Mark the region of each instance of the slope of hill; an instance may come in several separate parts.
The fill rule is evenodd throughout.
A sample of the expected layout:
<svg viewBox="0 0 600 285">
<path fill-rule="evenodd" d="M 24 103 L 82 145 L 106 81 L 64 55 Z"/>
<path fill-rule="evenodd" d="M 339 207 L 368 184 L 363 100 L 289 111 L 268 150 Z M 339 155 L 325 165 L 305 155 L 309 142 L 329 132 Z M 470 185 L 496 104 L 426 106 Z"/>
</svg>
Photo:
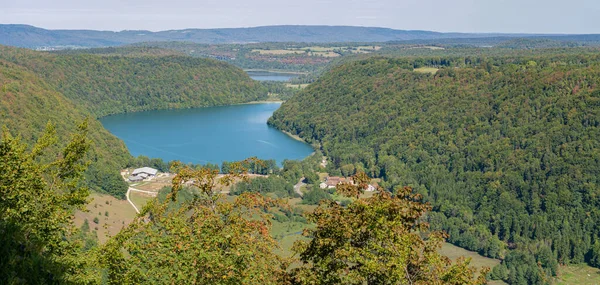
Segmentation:
<svg viewBox="0 0 600 285">
<path fill-rule="evenodd" d="M 471 38 L 497 36 L 524 36 L 521 34 L 477 34 L 455 33 L 441 33 L 428 31 L 396 30 L 387 28 L 367 27 L 339 26 L 268 26 L 245 28 L 202 29 L 189 29 L 154 32 L 146 31 L 122 31 L 118 32 L 83 30 L 48 30 L 26 25 L 0 25 L 0 44 L 31 48 L 46 47 L 92 47 L 115 46 L 134 43 L 165 41 L 181 41 L 199 43 L 243 43 L 266 42 L 310 42 L 319 43 L 342 42 L 375 42 L 453 38 Z"/>
<path fill-rule="evenodd" d="M 37 76 L 22 67 L 0 60 L 0 126 L 6 126 L 13 135 L 20 135 L 23 140 L 30 144 L 36 141 L 48 122 L 55 124 L 58 138 L 61 142 L 65 143 L 69 141 L 68 135 L 74 131 L 77 125 L 88 117 L 89 123 L 89 137 L 92 143 L 91 150 L 87 157 L 93 162 L 85 175 L 89 185 L 95 190 L 110 193 L 116 196 L 122 196 L 127 189 L 127 185 L 119 175 L 118 171 L 122 166 L 127 164 L 131 158 L 124 143 L 105 130 L 99 121 L 89 117 L 88 113 L 78 107 Z"/>
<path fill-rule="evenodd" d="M 79 106 L 83 107 L 97 117 L 118 113 L 156 109 L 181 108 L 222 105 L 247 102 L 261 99 L 268 94 L 259 83 L 254 81 L 242 70 L 228 64 L 214 60 L 172 55 L 168 56 L 150 56 L 143 54 L 132 56 L 102 56 L 85 54 L 67 55 L 56 55 L 16 48 L 0 47 L 0 58 L 25 67 L 38 75 Z"/>
<path fill-rule="evenodd" d="M 512 284 L 536 284 L 544 274 L 557 274 L 557 263 L 576 263 L 587 262 L 594 266 L 600 266 L 600 126 L 600 55 L 487 58 L 435 58 L 428 62 L 443 68 L 433 75 L 411 71 L 416 63 L 411 60 L 376 58 L 350 63 L 337 67 L 283 105 L 269 120 L 270 124 L 311 141 L 320 141 L 324 152 L 336 166 L 346 169 L 364 169 L 372 176 L 385 178 L 385 186 L 412 185 L 432 203 L 435 211 L 428 216 L 434 227 L 448 231 L 452 243 L 488 256 L 504 258 L 504 264 L 493 273 Z"/>
</svg>

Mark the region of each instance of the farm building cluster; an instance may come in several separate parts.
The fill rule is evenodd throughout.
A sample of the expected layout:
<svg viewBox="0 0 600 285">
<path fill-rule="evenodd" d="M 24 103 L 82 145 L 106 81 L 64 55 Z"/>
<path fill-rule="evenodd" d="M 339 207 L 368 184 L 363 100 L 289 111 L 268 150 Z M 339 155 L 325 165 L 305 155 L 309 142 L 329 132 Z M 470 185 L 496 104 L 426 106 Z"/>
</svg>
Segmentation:
<svg viewBox="0 0 600 285">
<path fill-rule="evenodd" d="M 134 170 L 128 178 L 129 182 L 139 182 L 143 181 L 147 179 L 150 179 L 156 176 L 158 172 L 158 170 L 148 167 L 142 167 L 144 168 L 139 168 Z"/>
<path fill-rule="evenodd" d="M 338 185 L 343 183 L 354 184 L 353 178 L 349 177 L 347 178 L 334 176 L 332 177 L 326 177 L 325 181 L 321 183 L 319 185 L 321 189 L 329 189 L 334 188 Z M 378 187 L 377 183 L 373 183 L 368 185 L 368 188 L 364 191 L 375 191 Z"/>
</svg>

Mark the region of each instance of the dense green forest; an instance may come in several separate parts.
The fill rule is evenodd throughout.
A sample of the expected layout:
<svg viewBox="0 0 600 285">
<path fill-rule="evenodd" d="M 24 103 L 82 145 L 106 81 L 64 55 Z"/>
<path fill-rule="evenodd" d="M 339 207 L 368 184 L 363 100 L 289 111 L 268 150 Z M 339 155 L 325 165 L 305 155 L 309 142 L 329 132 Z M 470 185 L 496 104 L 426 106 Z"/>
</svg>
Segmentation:
<svg viewBox="0 0 600 285">
<path fill-rule="evenodd" d="M 228 64 L 214 60 L 195 58 L 184 56 L 156 56 L 150 55 L 128 56 L 102 56 L 85 54 L 69 55 L 56 55 L 6 47 L 0 47 L 0 58 L 25 67 L 35 73 L 76 104 L 98 117 L 119 113 L 156 109 L 177 108 L 186 108 L 240 103 L 266 98 L 268 92 L 257 82 L 251 80 L 245 72 Z"/>
<path fill-rule="evenodd" d="M 61 138 L 78 123 L 88 117 L 92 147 L 88 155 L 92 162 L 87 170 L 85 183 L 93 189 L 122 198 L 128 187 L 119 174 L 119 169 L 140 164 L 130 156 L 123 142 L 107 132 L 95 118 L 111 114 L 154 109 L 183 108 L 241 103 L 266 98 L 270 89 L 251 79 L 242 70 L 218 61 L 174 55 L 170 53 L 137 51 L 125 56 L 111 56 L 84 54 L 58 55 L 0 46 L 0 125 L 6 126 L 13 135 L 19 135 L 28 143 L 35 142 L 38 133 L 49 121 L 56 125 L 57 133 Z"/>
<path fill-rule="evenodd" d="M 131 159 L 124 143 L 105 130 L 100 122 L 90 117 L 88 113 L 75 105 L 61 94 L 53 90 L 52 86 L 22 67 L 0 60 L 0 125 L 6 127 L 11 134 L 18 135 L 27 143 L 33 143 L 38 139 L 41 129 L 42 131 L 48 122 L 54 123 L 57 136 L 64 142 L 68 139 L 68 135 L 76 126 L 87 118 L 89 123 L 89 137 L 91 141 L 91 146 L 87 157 L 93 162 L 86 173 L 86 184 L 95 190 L 109 193 L 122 198 L 128 187 L 119 174 L 119 170 Z M 58 147 L 65 145 L 61 142 Z"/>
<path fill-rule="evenodd" d="M 309 141 L 318 142 L 335 167 L 367 172 L 370 176 L 385 178 L 383 185 L 390 189 L 398 185 L 409 185 L 433 204 L 433 212 L 426 216 L 433 228 L 448 231 L 452 243 L 491 257 L 501 258 L 505 261 L 492 272 L 492 277 L 514 284 L 544 284 L 548 276 L 557 274 L 557 264 L 586 263 L 600 267 L 600 180 L 600 89 L 600 57 L 596 54 L 570 55 L 548 54 L 529 56 L 400 58 L 374 58 L 349 63 L 338 66 L 284 104 L 269 121 L 271 125 L 299 135 Z M 413 72 L 413 68 L 423 66 L 441 68 L 434 74 Z"/>
</svg>

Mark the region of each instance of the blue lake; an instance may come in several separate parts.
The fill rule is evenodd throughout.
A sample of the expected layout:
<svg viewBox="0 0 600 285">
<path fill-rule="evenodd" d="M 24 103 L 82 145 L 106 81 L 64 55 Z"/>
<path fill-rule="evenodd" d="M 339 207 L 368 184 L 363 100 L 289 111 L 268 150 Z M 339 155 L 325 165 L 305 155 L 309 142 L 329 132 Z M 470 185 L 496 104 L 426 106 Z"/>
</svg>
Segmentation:
<svg viewBox="0 0 600 285">
<path fill-rule="evenodd" d="M 248 75 L 253 79 L 259 81 L 278 81 L 283 82 L 288 81 L 291 79 L 299 76 L 298 74 L 284 73 L 279 73 L 263 71 L 247 71 Z"/>
<path fill-rule="evenodd" d="M 100 119 L 105 128 L 125 142 L 131 154 L 135 156 L 142 155 L 161 158 L 166 161 L 177 160 L 188 163 L 204 164 L 208 162 L 219 164 L 224 161 L 236 161 L 255 156 L 261 159 L 275 159 L 279 164 L 285 159 L 302 159 L 314 152 L 308 144 L 296 140 L 272 127 L 267 126 L 266 122 L 273 112 L 280 107 L 280 103 L 266 103 L 178 110 L 164 110 L 114 115 Z"/>
</svg>

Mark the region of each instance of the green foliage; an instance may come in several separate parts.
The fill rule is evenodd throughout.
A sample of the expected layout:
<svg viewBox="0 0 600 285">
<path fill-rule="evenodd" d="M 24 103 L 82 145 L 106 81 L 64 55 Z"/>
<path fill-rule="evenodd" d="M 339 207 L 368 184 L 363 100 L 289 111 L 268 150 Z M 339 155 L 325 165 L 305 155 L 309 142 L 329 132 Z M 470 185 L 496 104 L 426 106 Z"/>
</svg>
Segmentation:
<svg viewBox="0 0 600 285">
<path fill-rule="evenodd" d="M 243 181 L 236 184 L 232 187 L 230 193 L 234 195 L 239 195 L 247 192 L 265 194 L 270 193 L 274 194 L 278 198 L 284 198 L 293 197 L 296 195 L 293 189 L 293 185 L 282 178 L 278 176 L 270 176 L 265 178 L 263 177 L 257 177 L 248 181 Z"/>
<path fill-rule="evenodd" d="M 221 201 L 217 185 L 228 185 L 236 178 L 243 178 L 244 172 L 239 163 L 230 165 L 233 173 L 217 179 L 218 170 L 204 168 L 196 170 L 188 167 L 180 168 L 173 182 L 172 192 L 161 202 L 154 200 L 145 207 L 141 214 L 129 227 L 122 231 L 103 248 L 103 264 L 108 268 L 108 284 L 133 284 L 148 283 L 171 284 L 282 284 L 287 278 L 286 269 L 288 262 L 272 252 L 277 243 L 270 235 L 270 219 L 265 213 L 270 208 L 278 204 L 274 201 L 253 193 L 244 193 L 232 203 Z M 174 208 L 169 205 L 178 200 L 180 194 L 191 193 L 192 197 Z M 184 191 L 183 186 L 190 181 L 193 192 Z"/>
<path fill-rule="evenodd" d="M 317 186 L 313 186 L 311 190 L 304 194 L 302 198 L 302 202 L 303 204 L 314 205 L 318 205 L 321 201 L 326 200 L 331 200 L 331 195 L 327 192 L 325 190 L 321 189 Z"/>
<path fill-rule="evenodd" d="M 429 227 L 419 219 L 431 207 L 422 203 L 420 195 L 411 193 L 411 188 L 403 188 L 393 198 L 389 192 L 382 190 L 370 198 L 359 199 L 345 207 L 341 206 L 334 202 L 324 202 L 312 213 L 308 215 L 310 221 L 317 224 L 317 228 L 305 230 L 304 235 L 313 239 L 309 241 L 297 241 L 293 250 L 299 254 L 302 266 L 293 270 L 294 281 L 299 284 L 485 284 L 485 269 L 476 280 L 474 268 L 469 268 L 469 260 L 460 259 L 454 264 L 438 253 L 445 236 L 442 232 L 431 233 L 425 240 L 421 236 Z M 354 186 L 356 191 L 360 191 L 359 186 Z"/>
<path fill-rule="evenodd" d="M 284 100 L 284 101 L 289 99 L 294 95 L 299 92 L 300 89 L 296 88 L 288 87 L 286 82 L 263 81 L 261 83 L 267 90 L 270 95 L 280 100 Z"/>
<path fill-rule="evenodd" d="M 77 123 L 88 118 L 89 136 L 91 143 L 87 158 L 92 162 L 85 174 L 84 183 L 93 190 L 104 192 L 123 197 L 127 189 L 127 185 L 120 176 L 118 171 L 130 157 L 124 143 L 106 131 L 98 121 L 90 118 L 88 113 L 77 107 L 61 94 L 54 91 L 52 87 L 38 77 L 22 67 L 0 60 L 0 113 L 0 125 L 6 126 L 21 137 L 27 144 L 33 144 L 39 137 L 38 131 L 43 129 L 48 122 L 53 122 L 58 137 L 67 137 L 70 131 L 76 128 Z M 64 147 L 66 139 L 51 147 L 51 151 L 58 151 L 58 147 Z"/>
<path fill-rule="evenodd" d="M 317 152 L 301 161 L 289 160 L 283 160 L 283 169 L 279 173 L 285 180 L 293 184 L 296 184 L 303 177 L 309 181 L 308 183 L 314 182 L 319 179 L 316 173 L 317 172 L 322 155 L 320 152 Z"/>
<path fill-rule="evenodd" d="M 279 169 L 275 160 L 271 159 L 269 160 L 265 160 L 251 159 L 242 162 L 242 167 L 250 173 L 254 174 L 267 175 L 278 171 Z M 232 162 L 222 161 L 221 172 L 225 174 L 230 173 L 231 169 L 231 163 L 235 164 L 237 162 Z"/>
<path fill-rule="evenodd" d="M 592 247 L 590 254 L 589 261 L 590 259 L 590 265 L 595 267 L 600 268 L 600 241 L 598 240 L 596 240 L 596 241 Z"/>
<path fill-rule="evenodd" d="M 369 175 L 384 178 L 384 186 L 411 185 L 432 204 L 434 213 L 429 216 L 433 229 L 448 231 L 452 243 L 492 257 L 504 257 L 511 254 L 512 258 L 504 260 L 510 272 L 509 280 L 517 282 L 527 275 L 526 281 L 531 284 L 544 281 L 535 274 L 555 274 L 555 264 L 590 262 L 595 257 L 592 243 L 600 238 L 600 180 L 600 116 L 598 84 L 600 80 L 600 56 L 584 54 L 580 55 L 552 55 L 525 57 L 466 57 L 403 59 L 374 58 L 350 63 L 337 67 L 283 105 L 268 122 L 272 125 L 321 144 L 324 154 L 333 162 L 331 167 L 349 173 L 352 165 L 366 170 Z M 410 72 L 412 68 L 424 64 L 442 67 L 435 75 Z M 517 273 L 510 268 L 526 268 Z M 536 269 L 539 260 L 544 270 Z M 541 241 L 549 247 L 537 246 Z M 510 253 L 513 248 L 519 253 Z"/>
<path fill-rule="evenodd" d="M 318 184 L 321 182 L 318 174 L 312 171 L 308 171 L 304 173 L 305 179 L 307 184 Z"/>
<path fill-rule="evenodd" d="M 75 235 L 78 231 L 73 227 L 71 218 L 74 209 L 81 209 L 87 201 L 88 189 L 81 186 L 80 182 L 87 163 L 84 159 L 85 153 L 89 148 L 88 126 L 86 121 L 78 126 L 78 132 L 72 135 L 70 140 L 60 152 L 53 151 L 58 140 L 55 127 L 50 123 L 29 152 L 26 145 L 12 135 L 4 127 L 0 141 L 0 206 L 0 283 L 11 284 L 83 283 L 95 279 L 84 268 L 87 261 L 84 256 L 79 255 L 81 244 L 76 241 Z"/>
</svg>

